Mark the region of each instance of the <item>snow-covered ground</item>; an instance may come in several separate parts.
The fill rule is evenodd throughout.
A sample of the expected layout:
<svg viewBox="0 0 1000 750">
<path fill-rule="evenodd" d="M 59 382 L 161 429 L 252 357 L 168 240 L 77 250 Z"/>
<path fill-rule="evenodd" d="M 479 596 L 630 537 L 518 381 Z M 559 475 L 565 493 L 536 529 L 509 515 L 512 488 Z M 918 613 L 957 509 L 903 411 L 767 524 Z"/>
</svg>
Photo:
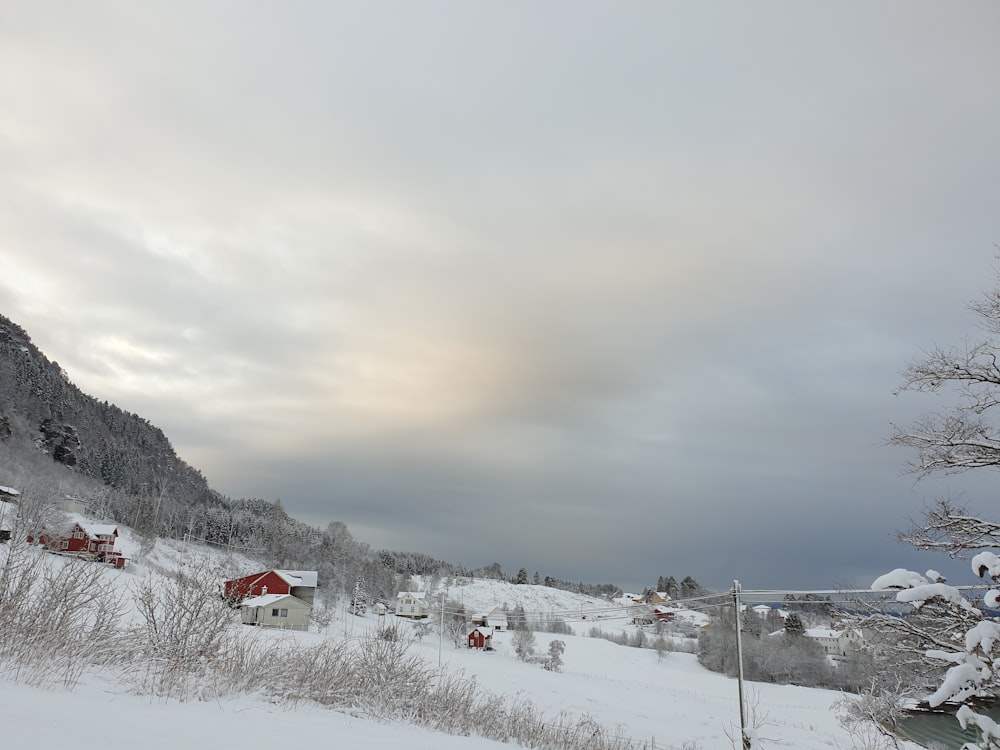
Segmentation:
<svg viewBox="0 0 1000 750">
<path fill-rule="evenodd" d="M 545 652 L 551 639 L 566 642 L 563 672 L 551 672 L 519 660 L 513 652 L 513 633 L 496 634 L 492 653 L 461 648 L 433 633 L 413 642 L 412 648 L 436 668 L 475 676 L 483 690 L 527 701 L 554 717 L 561 712 L 588 716 L 603 726 L 640 741 L 654 739 L 658 749 L 701 750 L 732 747 L 730 736 L 738 736 L 739 715 L 737 682 L 701 668 L 692 654 L 672 653 L 661 659 L 655 650 L 626 647 L 585 635 L 596 623 L 606 634 L 635 630 L 628 617 L 609 613 L 595 622 L 594 610 L 611 607 L 606 601 L 550 589 L 479 580 L 449 583 L 449 598 L 464 602 L 468 612 L 521 604 L 527 612 L 563 613 L 576 635 L 536 634 L 538 651 Z M 107 675 L 90 674 L 72 691 L 48 691 L 19 684 L 0 674 L 0 719 L 4 747 L 41 750 L 71 739 L 77 750 L 136 743 L 148 750 L 173 750 L 179 747 L 274 747 L 294 742 L 369 750 L 399 746 L 420 750 L 463 748 L 478 750 L 502 747 L 500 743 L 476 737 L 450 736 L 407 725 L 385 724 L 310 705 L 288 708 L 256 695 L 180 703 L 134 694 Z M 826 690 L 750 683 L 748 693 L 762 747 L 826 750 L 852 747 L 831 706 L 841 696 Z M 125 529 L 121 544 L 134 559 L 128 570 L 106 569 L 121 587 L 172 568 L 191 556 L 217 554 L 221 564 L 242 569 L 248 562 L 178 543 L 160 541 L 143 556 Z M 300 640 L 304 644 L 361 633 L 380 624 L 375 614 L 358 617 L 338 611 L 324 632 L 267 632 L 263 637 Z"/>
</svg>

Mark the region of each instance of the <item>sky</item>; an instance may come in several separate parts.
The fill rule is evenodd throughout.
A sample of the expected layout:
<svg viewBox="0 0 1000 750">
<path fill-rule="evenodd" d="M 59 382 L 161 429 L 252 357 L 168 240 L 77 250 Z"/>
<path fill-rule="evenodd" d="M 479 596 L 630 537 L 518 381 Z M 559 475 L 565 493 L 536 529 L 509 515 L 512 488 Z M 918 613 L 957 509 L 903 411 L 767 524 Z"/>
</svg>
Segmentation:
<svg viewBox="0 0 1000 750">
<path fill-rule="evenodd" d="M 314 525 L 340 520 L 371 546 L 423 552 L 452 562 L 639 588 L 671 574 L 715 587 L 802 588 L 861 585 L 898 566 L 949 570 L 948 560 L 899 547 L 894 535 L 943 492 L 990 508 L 995 474 L 915 481 L 905 451 L 884 445 L 891 430 L 949 402 L 924 394 L 894 395 L 904 367 L 926 349 L 977 334 L 968 304 L 995 285 L 1000 234 L 1000 6 L 992 2 L 939 3 L 353 2 L 80 3 L 14 0 L 0 10 L 0 306 L 85 392 L 146 417 L 224 495 L 279 500 L 291 515 Z"/>
</svg>

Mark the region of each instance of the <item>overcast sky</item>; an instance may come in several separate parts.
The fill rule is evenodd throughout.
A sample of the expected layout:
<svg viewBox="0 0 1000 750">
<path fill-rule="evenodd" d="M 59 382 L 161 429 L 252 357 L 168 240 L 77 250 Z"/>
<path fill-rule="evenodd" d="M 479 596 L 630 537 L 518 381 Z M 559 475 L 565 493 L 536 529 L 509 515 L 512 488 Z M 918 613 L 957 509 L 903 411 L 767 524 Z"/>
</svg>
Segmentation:
<svg viewBox="0 0 1000 750">
<path fill-rule="evenodd" d="M 692 575 L 705 585 L 790 588 L 861 584 L 898 565 L 949 569 L 943 559 L 897 546 L 894 534 L 941 492 L 967 492 L 966 501 L 996 508 L 995 475 L 914 482 L 903 451 L 885 446 L 891 423 L 905 423 L 948 402 L 921 394 L 893 395 L 903 367 L 928 346 L 957 342 L 976 332 L 967 304 L 993 285 L 1000 228 L 1000 9 L 996 2 L 281 2 L 14 2 L 0 7 L 0 306 L 85 392 L 140 414 L 164 430 L 178 452 L 226 496 L 280 499 L 291 515 L 315 525 L 344 520 L 361 541 L 460 562 L 637 588 L 666 575 Z"/>
</svg>

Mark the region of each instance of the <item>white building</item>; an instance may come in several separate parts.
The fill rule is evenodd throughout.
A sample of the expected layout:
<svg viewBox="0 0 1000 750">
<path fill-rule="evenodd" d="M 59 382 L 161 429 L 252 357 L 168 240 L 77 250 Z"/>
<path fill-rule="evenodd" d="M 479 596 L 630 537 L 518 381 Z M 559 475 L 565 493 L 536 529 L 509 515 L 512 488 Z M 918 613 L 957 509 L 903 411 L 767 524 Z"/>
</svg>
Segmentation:
<svg viewBox="0 0 1000 750">
<path fill-rule="evenodd" d="M 397 596 L 395 608 L 395 615 L 402 617 L 407 617 L 415 619 L 421 619 L 428 616 L 428 610 L 425 592 L 400 592 Z"/>
</svg>

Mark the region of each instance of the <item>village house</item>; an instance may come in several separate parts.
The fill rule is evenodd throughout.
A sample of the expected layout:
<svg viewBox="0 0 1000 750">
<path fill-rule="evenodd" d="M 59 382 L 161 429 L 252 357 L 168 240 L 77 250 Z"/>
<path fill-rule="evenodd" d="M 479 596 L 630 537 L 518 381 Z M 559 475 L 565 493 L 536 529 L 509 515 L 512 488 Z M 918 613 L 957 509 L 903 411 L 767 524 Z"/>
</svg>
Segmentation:
<svg viewBox="0 0 1000 750">
<path fill-rule="evenodd" d="M 280 570 L 267 570 L 224 582 L 224 596 L 227 600 L 236 603 L 248 598 L 271 594 L 291 595 L 310 606 L 313 604 L 317 585 L 318 573 L 314 571 Z"/>
<path fill-rule="evenodd" d="M 851 627 L 841 630 L 837 630 L 829 628 L 807 628 L 804 632 L 805 636 L 817 642 L 825 654 L 833 658 L 846 657 L 853 651 L 858 649 L 862 639 L 860 631 Z"/>
<path fill-rule="evenodd" d="M 471 619 L 471 623 L 478 627 L 484 627 L 492 631 L 501 632 L 508 630 L 508 626 L 507 613 L 496 607 L 488 613 L 476 614 Z"/>
<path fill-rule="evenodd" d="M 476 627 L 468 634 L 468 648 L 475 649 L 492 650 L 492 639 L 494 631 L 486 627 Z"/>
<path fill-rule="evenodd" d="M 428 611 L 425 592 L 398 592 L 395 608 L 395 616 L 417 619 L 421 619 L 428 616 Z"/>
<path fill-rule="evenodd" d="M 661 622 L 668 622 L 673 621 L 677 613 L 676 609 L 672 607 L 668 607 L 661 604 L 653 606 L 652 612 L 655 619 Z"/>
<path fill-rule="evenodd" d="M 16 489 L 4 486 L 0 486 L 0 543 L 8 542 L 11 538 L 13 528 L 11 524 L 15 511 L 9 511 L 7 507 L 7 503 L 15 504 L 20 494 Z"/>
<path fill-rule="evenodd" d="M 245 624 L 305 631 L 308 627 L 312 606 L 294 596 L 287 594 L 264 594 L 246 599 L 240 605 L 242 622 Z"/>
<path fill-rule="evenodd" d="M 119 534 L 116 526 L 109 524 L 99 524 L 86 521 L 76 521 L 66 532 L 46 532 L 38 535 L 37 541 L 52 552 L 92 559 L 99 562 L 106 562 L 118 568 L 124 568 L 126 559 L 119 550 L 114 549 Z M 28 542 L 36 541 L 33 536 L 28 536 Z"/>
</svg>

